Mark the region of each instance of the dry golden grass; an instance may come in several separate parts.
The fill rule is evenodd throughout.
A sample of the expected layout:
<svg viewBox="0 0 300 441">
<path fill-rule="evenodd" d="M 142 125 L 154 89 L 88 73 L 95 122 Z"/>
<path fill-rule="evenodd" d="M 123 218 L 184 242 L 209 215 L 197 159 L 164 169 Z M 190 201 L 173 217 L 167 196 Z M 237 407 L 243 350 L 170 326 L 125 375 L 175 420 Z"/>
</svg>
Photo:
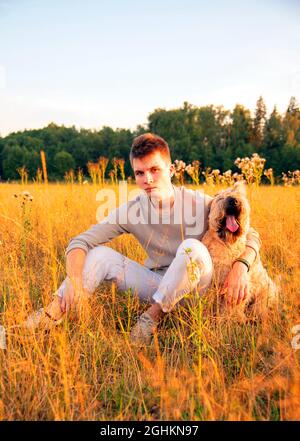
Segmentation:
<svg viewBox="0 0 300 441">
<path fill-rule="evenodd" d="M 300 418 L 300 352 L 291 348 L 291 328 L 300 323 L 299 310 L 299 275 L 300 244 L 298 219 L 300 195 L 298 188 L 264 187 L 249 189 L 249 196 L 252 207 L 252 225 L 259 231 L 263 244 L 261 252 L 263 261 L 273 277 L 281 275 L 282 295 L 279 312 L 273 313 L 262 322 L 243 324 L 225 322 L 202 312 L 210 308 L 203 300 L 188 309 L 178 308 L 165 318 L 152 347 L 138 353 L 128 345 L 128 331 L 145 306 L 139 304 L 131 292 L 123 293 L 116 292 L 115 287 L 105 284 L 98 289 L 91 302 L 91 313 L 87 321 L 68 321 L 47 336 L 40 332 L 30 334 L 13 327 L 22 321 L 32 310 L 47 303 L 65 276 L 65 265 L 64 251 L 69 239 L 94 223 L 97 206 L 95 187 L 70 185 L 26 185 L 35 200 L 27 203 L 25 213 L 14 194 L 26 189 L 18 185 L 1 183 L 0 190 L 0 272 L 0 321 L 8 330 L 8 350 L 0 352 L 0 419 L 11 420 L 251 420 L 283 420 Z M 132 236 L 123 236 L 112 243 L 113 247 L 141 263 L 146 255 Z"/>
</svg>

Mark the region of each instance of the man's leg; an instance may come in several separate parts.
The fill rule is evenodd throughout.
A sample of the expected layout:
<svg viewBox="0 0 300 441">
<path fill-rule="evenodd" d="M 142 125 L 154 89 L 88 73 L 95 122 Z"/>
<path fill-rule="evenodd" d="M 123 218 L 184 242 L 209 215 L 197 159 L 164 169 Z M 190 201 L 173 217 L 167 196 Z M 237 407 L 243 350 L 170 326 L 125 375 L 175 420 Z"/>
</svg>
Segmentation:
<svg viewBox="0 0 300 441">
<path fill-rule="evenodd" d="M 126 257 L 111 248 L 104 246 L 99 246 L 92 249 L 87 255 L 83 271 L 83 288 L 87 294 L 92 294 L 102 281 L 115 281 L 119 289 L 124 291 L 130 288 L 136 293 L 141 301 L 146 302 L 154 302 L 152 297 L 160 282 L 162 277 L 149 269 Z M 68 278 L 66 278 L 54 294 L 55 298 L 45 309 L 42 308 L 28 318 L 25 326 L 29 328 L 35 328 L 41 324 L 46 327 L 50 327 L 57 324 L 62 315 L 60 308 L 60 304 L 66 288 Z"/>
<path fill-rule="evenodd" d="M 144 266 L 124 256 L 120 253 L 106 246 L 99 246 L 92 249 L 87 255 L 83 271 L 83 287 L 88 294 L 93 294 L 102 281 L 114 281 L 117 285 L 118 289 L 125 291 L 131 288 L 138 296 L 141 301 L 153 302 L 152 297 L 160 282 L 162 277 Z M 66 285 L 66 278 L 55 294 L 62 298 Z"/>
<path fill-rule="evenodd" d="M 157 290 L 153 296 L 154 301 L 159 303 L 163 312 L 170 312 L 179 301 L 188 293 L 195 291 L 200 295 L 204 293 L 211 283 L 213 272 L 213 265 L 211 257 L 206 246 L 196 239 L 185 239 L 178 248 L 176 256 L 166 272 Z"/>
<path fill-rule="evenodd" d="M 185 295 L 195 290 L 199 295 L 203 294 L 209 286 L 212 280 L 213 266 L 211 257 L 206 247 L 199 241 L 195 239 L 187 239 L 182 242 L 177 251 L 176 256 L 163 277 L 156 291 L 153 296 L 153 299 L 156 303 L 149 308 L 140 318 L 131 332 L 131 340 L 138 345 L 149 344 L 151 340 L 151 335 L 161 317 L 166 313 L 171 311 L 179 301 L 183 299 Z"/>
</svg>

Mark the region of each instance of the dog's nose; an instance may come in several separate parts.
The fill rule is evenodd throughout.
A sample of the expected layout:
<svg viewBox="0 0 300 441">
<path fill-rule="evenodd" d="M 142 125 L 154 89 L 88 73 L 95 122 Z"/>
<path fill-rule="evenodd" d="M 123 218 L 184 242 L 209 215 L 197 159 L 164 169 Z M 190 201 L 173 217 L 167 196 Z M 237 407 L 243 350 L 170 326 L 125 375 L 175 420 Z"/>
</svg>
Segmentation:
<svg viewBox="0 0 300 441">
<path fill-rule="evenodd" d="M 227 200 L 228 206 L 234 207 L 238 205 L 238 203 L 237 199 L 233 197 L 229 197 Z"/>
</svg>

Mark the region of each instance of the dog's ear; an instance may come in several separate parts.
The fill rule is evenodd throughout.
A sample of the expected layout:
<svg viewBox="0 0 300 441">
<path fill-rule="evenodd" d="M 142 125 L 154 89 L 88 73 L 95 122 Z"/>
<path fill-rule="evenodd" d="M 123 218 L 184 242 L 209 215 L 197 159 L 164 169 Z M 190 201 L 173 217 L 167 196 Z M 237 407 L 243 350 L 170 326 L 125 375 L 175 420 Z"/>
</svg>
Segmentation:
<svg viewBox="0 0 300 441">
<path fill-rule="evenodd" d="M 246 181 L 244 180 L 240 180 L 242 181 L 238 181 L 234 184 L 233 189 L 243 195 L 246 196 L 246 191 L 247 193 L 246 186 Z"/>
<path fill-rule="evenodd" d="M 215 194 L 214 194 L 213 198 L 216 198 L 217 197 L 226 191 L 226 189 L 225 191 L 224 189 L 219 191 Z"/>
</svg>

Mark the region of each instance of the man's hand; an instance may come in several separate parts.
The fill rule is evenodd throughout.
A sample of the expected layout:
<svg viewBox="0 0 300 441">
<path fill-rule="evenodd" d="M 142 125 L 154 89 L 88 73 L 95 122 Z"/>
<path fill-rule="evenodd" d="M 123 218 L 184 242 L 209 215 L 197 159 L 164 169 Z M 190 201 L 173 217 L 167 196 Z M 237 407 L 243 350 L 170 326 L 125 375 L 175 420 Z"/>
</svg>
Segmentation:
<svg viewBox="0 0 300 441">
<path fill-rule="evenodd" d="M 75 309 L 79 301 L 86 297 L 86 293 L 83 287 L 82 277 L 83 269 L 86 257 L 86 253 L 84 250 L 75 248 L 67 254 L 66 265 L 67 272 L 68 276 L 66 280 L 66 287 L 63 298 L 61 304 L 61 308 L 62 312 L 70 313 L 69 312 Z"/>
<path fill-rule="evenodd" d="M 223 292 L 227 289 L 226 300 L 229 305 L 234 306 L 239 304 L 247 299 L 248 293 L 248 276 L 247 269 L 246 265 L 238 261 L 234 263 L 232 268 L 225 281 L 222 291 Z"/>
<path fill-rule="evenodd" d="M 74 309 L 77 309 L 78 303 L 82 300 L 86 298 L 86 293 L 83 287 L 82 282 L 81 280 L 78 280 L 71 282 L 70 278 L 68 277 L 66 281 L 66 287 L 63 298 L 61 304 L 61 308 L 62 312 L 69 313 L 70 311 L 74 311 Z"/>
</svg>

